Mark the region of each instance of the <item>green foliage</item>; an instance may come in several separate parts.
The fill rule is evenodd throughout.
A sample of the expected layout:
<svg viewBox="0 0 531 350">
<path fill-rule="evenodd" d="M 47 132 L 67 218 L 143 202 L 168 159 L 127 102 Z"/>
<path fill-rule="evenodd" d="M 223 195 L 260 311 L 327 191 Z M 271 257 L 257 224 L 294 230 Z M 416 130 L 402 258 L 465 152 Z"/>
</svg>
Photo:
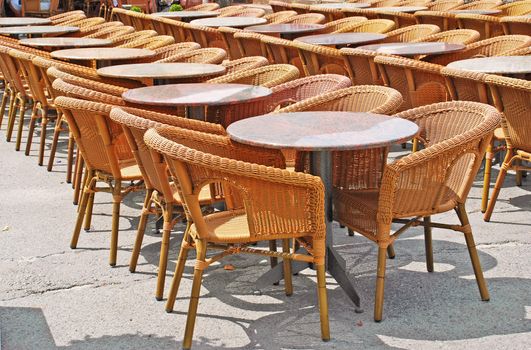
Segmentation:
<svg viewBox="0 0 531 350">
<path fill-rule="evenodd" d="M 169 12 L 173 12 L 182 11 L 183 9 L 183 7 L 179 4 L 172 4 L 169 9 Z"/>
<path fill-rule="evenodd" d="M 142 9 L 140 7 L 136 6 L 132 6 L 130 10 L 133 11 L 137 12 L 142 13 Z"/>
</svg>

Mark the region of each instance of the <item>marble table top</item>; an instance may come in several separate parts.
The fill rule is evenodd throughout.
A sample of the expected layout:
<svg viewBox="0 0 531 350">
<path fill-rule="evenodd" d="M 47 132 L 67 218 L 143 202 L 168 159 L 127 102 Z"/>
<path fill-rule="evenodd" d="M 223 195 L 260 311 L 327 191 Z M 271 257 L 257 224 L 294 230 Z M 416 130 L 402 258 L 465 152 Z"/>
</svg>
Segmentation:
<svg viewBox="0 0 531 350">
<path fill-rule="evenodd" d="M 231 139 L 241 143 L 269 148 L 282 149 L 291 149 L 311 151 L 351 150 L 381 147 L 404 142 L 416 135 L 419 129 L 415 123 L 399 118 L 369 113 L 347 112 L 314 111 L 310 112 L 282 113 L 264 115 L 240 120 L 228 126 L 227 132 Z"/>
<path fill-rule="evenodd" d="M 214 11 L 175 11 L 171 12 L 159 12 L 153 13 L 150 15 L 168 18 L 201 18 L 216 17 L 220 14 L 219 13 Z"/>
<path fill-rule="evenodd" d="M 420 43 L 388 43 L 374 44 L 361 46 L 358 48 L 373 51 L 380 53 L 391 54 L 405 56 L 440 54 L 448 53 L 463 50 L 466 46 L 462 44 L 456 44 L 440 42 L 424 42 Z"/>
<path fill-rule="evenodd" d="M 245 30 L 260 33 L 270 33 L 289 34 L 300 33 L 311 32 L 323 29 L 325 26 L 321 24 L 299 24 L 288 23 L 284 24 L 273 24 L 261 25 L 246 27 Z"/>
<path fill-rule="evenodd" d="M 53 48 L 76 47 L 90 47 L 107 46 L 112 44 L 112 41 L 107 39 L 87 38 L 65 37 L 46 37 L 44 38 L 33 38 L 23 39 L 19 40 L 19 43 L 26 46 L 35 47 L 49 47 Z"/>
<path fill-rule="evenodd" d="M 79 31 L 79 27 L 65 26 L 54 26 L 50 25 L 48 26 L 24 26 L 2 27 L 0 29 L 0 34 L 11 35 L 29 35 L 54 34 L 75 32 Z"/>
<path fill-rule="evenodd" d="M 531 73 L 531 56 L 496 56 L 494 57 L 487 57 L 467 59 L 452 62 L 446 66 L 450 68 L 459 69 L 470 71 L 481 72 L 491 74 L 522 74 Z"/>
<path fill-rule="evenodd" d="M 1 17 L 0 20 L 0 27 L 7 26 L 17 26 L 38 25 L 44 25 L 51 24 L 51 20 L 44 18 L 21 17 Z"/>
<path fill-rule="evenodd" d="M 322 3 L 320 4 L 312 5 L 312 7 L 317 8 L 336 9 L 341 10 L 339 9 L 358 8 L 369 8 L 371 5 L 368 3 Z"/>
<path fill-rule="evenodd" d="M 238 28 L 268 23 L 267 20 L 263 18 L 249 17 L 217 17 L 215 18 L 206 18 L 194 20 L 189 23 L 193 25 L 198 25 L 210 27 L 234 27 Z"/>
<path fill-rule="evenodd" d="M 413 13 L 419 11 L 428 10 L 428 8 L 424 6 L 398 6 L 396 7 L 380 7 L 372 8 L 372 10 L 386 12 L 394 12 Z"/>
<path fill-rule="evenodd" d="M 268 88 L 258 86 L 242 84 L 224 84 L 197 83 L 193 84 L 174 84 L 153 86 L 131 89 L 123 93 L 122 97 L 127 102 L 146 105 L 157 106 L 211 106 L 230 105 L 260 100 L 266 98 L 273 92 Z"/>
<path fill-rule="evenodd" d="M 320 34 L 300 37 L 294 40 L 305 42 L 309 44 L 320 45 L 339 45 L 360 44 L 364 44 L 381 40 L 387 37 L 385 34 L 373 33 L 331 33 L 327 34 Z"/>
<path fill-rule="evenodd" d="M 52 52 L 51 55 L 54 58 L 73 60 L 123 60 L 153 57 L 156 53 L 152 50 L 133 48 L 119 48 L 113 47 L 111 48 L 98 48 L 97 50 L 92 48 L 84 48 L 60 50 Z"/>
<path fill-rule="evenodd" d="M 471 9 L 467 10 L 452 10 L 448 11 L 449 13 L 456 14 L 470 14 L 489 15 L 494 15 L 499 14 L 503 11 L 502 10 L 494 9 Z"/>
<path fill-rule="evenodd" d="M 186 63 L 140 63 L 134 64 L 117 65 L 101 68 L 97 70 L 98 74 L 105 77 L 133 79 L 145 79 L 149 78 L 156 79 L 172 79 L 201 77 L 215 75 L 225 74 L 226 68 L 220 65 L 210 64 Z"/>
</svg>

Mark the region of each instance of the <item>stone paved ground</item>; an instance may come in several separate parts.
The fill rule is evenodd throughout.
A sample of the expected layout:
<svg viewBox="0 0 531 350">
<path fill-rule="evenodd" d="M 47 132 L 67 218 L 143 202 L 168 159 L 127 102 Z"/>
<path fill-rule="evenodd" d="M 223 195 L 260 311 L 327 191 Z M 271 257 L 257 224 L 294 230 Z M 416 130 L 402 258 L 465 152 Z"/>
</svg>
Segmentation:
<svg viewBox="0 0 531 350">
<path fill-rule="evenodd" d="M 423 236 L 420 228 L 411 229 L 396 244 L 397 259 L 388 261 L 384 321 L 378 324 L 371 321 L 375 276 L 376 246 L 361 237 L 347 237 L 344 231 L 336 226 L 335 233 L 338 248 L 346 259 L 366 312 L 356 315 L 352 304 L 332 280 L 328 282 L 332 340 L 327 343 L 320 342 L 314 276 L 310 270 L 294 278 L 295 294 L 289 298 L 284 295 L 282 286 L 270 286 L 260 295 L 253 294 L 253 281 L 268 268 L 267 261 L 259 257 L 239 256 L 231 257 L 209 269 L 205 277 L 194 339 L 194 349 L 442 349 L 531 349 L 531 183 L 528 178 L 520 189 L 514 185 L 514 175 L 509 175 L 491 223 L 485 223 L 479 210 L 480 178 L 471 193 L 468 208 L 481 260 L 491 295 L 491 302 L 481 303 L 462 234 L 434 229 L 435 273 L 425 273 Z M 118 261 L 116 269 L 107 265 L 111 216 L 110 195 L 97 194 L 92 231 L 82 233 L 77 250 L 69 250 L 69 241 L 76 214 L 70 186 L 65 183 L 65 156 L 62 142 L 57 165 L 51 173 L 36 165 L 36 151 L 28 157 L 14 150 L 14 144 L 5 142 L 4 129 L 0 133 L 0 346 L 1 350 L 50 349 L 174 349 L 180 347 L 191 285 L 192 262 L 188 264 L 173 314 L 164 313 L 164 303 L 153 298 L 161 237 L 153 233 L 153 222 L 149 227 L 136 274 L 128 273 L 128 263 L 142 200 L 142 194 L 131 196 L 122 207 Z M 179 226 L 172 235 L 168 277 L 172 273 L 183 227 Z M 456 222 L 453 212 L 437 217 L 441 221 Z M 222 264 L 234 264 L 235 271 L 225 271 Z"/>
</svg>

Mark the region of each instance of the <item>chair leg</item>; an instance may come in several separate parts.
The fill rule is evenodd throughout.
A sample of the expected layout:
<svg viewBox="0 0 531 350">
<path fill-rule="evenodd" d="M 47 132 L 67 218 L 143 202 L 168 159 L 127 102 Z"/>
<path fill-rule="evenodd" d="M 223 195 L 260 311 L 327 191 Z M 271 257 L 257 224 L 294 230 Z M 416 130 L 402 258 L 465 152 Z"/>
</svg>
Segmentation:
<svg viewBox="0 0 531 350">
<path fill-rule="evenodd" d="M 88 181 L 87 186 L 84 186 L 82 193 L 81 201 L 78 210 L 78 215 L 75 226 L 72 236 L 70 245 L 71 249 L 76 249 L 83 221 L 86 211 L 87 204 L 89 195 L 89 191 L 92 190 L 96 183 L 96 178 L 94 178 L 93 173 L 90 169 L 87 175 Z"/>
<path fill-rule="evenodd" d="M 79 152 L 77 157 L 76 162 L 75 176 L 73 185 L 74 189 L 73 204 L 77 205 L 79 200 L 79 196 L 80 190 L 83 184 L 82 181 L 82 177 L 84 165 L 84 161 Z"/>
<path fill-rule="evenodd" d="M 516 185 L 518 186 L 522 186 L 522 182 L 523 172 L 525 171 L 519 170 L 517 171 L 516 172 Z M 521 161 L 519 160 L 517 160 L 517 165 L 521 165 Z"/>
<path fill-rule="evenodd" d="M 492 160 L 493 159 L 494 139 L 492 139 L 488 146 L 487 151 L 486 149 L 485 164 L 484 175 L 483 190 L 481 206 L 481 212 L 484 213 L 486 212 L 489 196 L 490 182 L 491 178 Z"/>
<path fill-rule="evenodd" d="M 385 278 L 386 262 L 386 248 L 380 247 L 378 249 L 377 277 L 376 282 L 375 302 L 374 311 L 374 320 L 377 322 L 381 322 L 383 313 L 384 291 Z"/>
<path fill-rule="evenodd" d="M 316 265 L 318 292 L 318 298 L 320 317 L 321 330 L 321 334 L 322 340 L 326 341 L 330 340 L 329 318 L 328 307 L 327 295 L 326 284 L 325 265 L 323 264 Z"/>
<path fill-rule="evenodd" d="M 24 99 L 20 101 L 19 116 L 19 122 L 18 126 L 17 133 L 16 145 L 15 150 L 19 152 L 21 144 L 24 122 L 24 117 L 26 109 L 26 100 Z"/>
<path fill-rule="evenodd" d="M 140 215 L 140 219 L 134 246 L 131 257 L 129 267 L 129 272 L 135 272 L 142 244 L 146 226 L 147 222 L 152 206 L 152 198 L 153 189 L 147 189 L 141 216 Z"/>
<path fill-rule="evenodd" d="M 487 209 L 484 215 L 484 221 L 490 221 L 491 216 L 498 196 L 504 181 L 507 171 L 511 165 L 512 161 L 513 154 L 512 149 L 507 149 L 507 152 L 499 173 L 493 190 L 492 195 L 488 203 Z"/>
<path fill-rule="evenodd" d="M 464 234 L 469 253 L 473 267 L 481 297 L 482 301 L 489 301 L 490 297 L 483 274 L 479 258 L 477 252 L 472 232 L 464 204 L 460 204 L 457 208 L 457 213 L 461 223 L 463 227 L 469 227 Z"/>
<path fill-rule="evenodd" d="M 27 141 L 26 145 L 25 154 L 28 157 L 30 153 L 33 140 L 33 135 L 35 127 L 36 122 L 38 117 L 37 113 L 38 113 L 36 104 L 35 104 L 32 109 L 32 113 L 30 119 Z"/>
<path fill-rule="evenodd" d="M 172 312 L 182 276 L 190 247 L 188 241 L 188 235 L 189 223 L 187 223 L 187 228 L 184 235 L 181 245 L 180 251 L 171 285 L 170 291 L 168 297 L 166 305 L 166 312 Z"/>
<path fill-rule="evenodd" d="M 418 151 L 418 143 L 419 143 L 417 138 L 414 138 L 412 141 L 412 153 L 414 153 Z"/>
<path fill-rule="evenodd" d="M 283 268 L 284 276 L 285 288 L 285 292 L 287 296 L 291 296 L 293 294 L 292 275 L 292 268 L 291 259 L 283 259 Z M 282 242 L 283 253 L 290 254 L 289 240 L 290 239 L 283 239 Z"/>
<path fill-rule="evenodd" d="M 394 245 L 392 244 L 390 244 L 387 248 L 387 255 L 389 259 L 394 259 L 395 257 Z"/>
<path fill-rule="evenodd" d="M 15 109 L 17 105 L 16 101 L 17 101 L 16 97 L 14 93 L 12 93 L 10 97 L 10 102 L 8 114 L 8 121 L 6 133 L 6 141 L 9 142 L 11 141 L 12 133 L 13 132 L 15 119 L 16 111 Z"/>
<path fill-rule="evenodd" d="M 349 227 L 348 232 L 348 236 L 352 236 L 351 237 L 355 235 L 355 232 L 351 229 Z"/>
<path fill-rule="evenodd" d="M 87 205 L 85 218 L 84 227 L 83 227 L 86 232 L 90 231 L 92 217 L 93 211 L 93 207 L 95 194 L 94 192 L 90 192 L 88 197 L 88 201 Z"/>
<path fill-rule="evenodd" d="M 117 255 L 118 241 L 119 220 L 120 216 L 120 206 L 122 199 L 122 195 L 121 180 L 115 180 L 113 191 L 113 205 L 112 222 L 111 241 L 109 262 L 110 266 L 116 266 Z"/>
<path fill-rule="evenodd" d="M 73 166 L 74 150 L 74 140 L 72 135 L 70 133 L 68 143 L 67 164 L 66 175 L 66 182 L 71 184 L 72 180 L 72 170 Z"/>
<path fill-rule="evenodd" d="M 2 98 L 0 106 L 0 128 L 1 130 L 2 123 L 6 108 L 8 99 L 10 95 L 9 93 L 8 95 L 8 90 L 6 86 L 6 83 L 4 83 L 5 89 L 4 87 L 4 91 L 2 95 Z"/>
<path fill-rule="evenodd" d="M 193 280 L 191 296 L 188 313 L 183 342 L 183 349 L 191 349 L 194 327 L 195 329 L 195 323 L 200 292 L 201 285 L 202 281 L 203 269 L 202 267 L 198 268 L 197 263 L 194 272 L 194 276 Z M 206 242 L 200 241 L 200 240 L 195 242 L 196 244 L 197 258 L 198 262 L 204 262 L 206 254 Z"/>
<path fill-rule="evenodd" d="M 269 247 L 270 251 L 277 251 L 277 244 L 276 240 L 270 240 L 269 243 Z M 271 269 L 272 269 L 277 266 L 278 262 L 278 258 L 276 257 L 270 257 L 270 263 Z M 279 282 L 275 282 L 272 284 L 276 285 L 279 285 Z"/>
<path fill-rule="evenodd" d="M 41 132 L 39 152 L 38 161 L 38 165 L 41 166 L 43 165 L 44 154 L 45 150 L 45 145 L 47 130 L 47 126 L 49 121 L 48 116 L 48 112 L 47 108 L 43 108 L 41 111 L 42 115 L 41 124 Z"/>
<path fill-rule="evenodd" d="M 47 171 L 52 171 L 59 139 L 60 134 L 62 130 L 63 118 L 61 112 L 57 111 L 57 117 L 54 128 L 54 135 L 53 135 L 49 158 L 47 167 Z"/>
<path fill-rule="evenodd" d="M 166 203 L 163 215 L 164 220 L 161 247 L 159 262 L 159 267 L 157 281 L 157 286 L 155 296 L 158 301 L 162 300 L 164 292 L 165 279 L 166 275 L 167 264 L 169 247 L 170 236 L 172 228 L 173 203 Z"/>
<path fill-rule="evenodd" d="M 431 226 L 429 226 L 431 223 L 431 216 L 427 216 L 423 218 L 424 224 L 425 222 L 424 231 L 425 241 L 426 261 L 427 271 L 432 273 L 434 269 L 433 264 L 433 258 L 432 235 L 432 230 Z"/>
</svg>

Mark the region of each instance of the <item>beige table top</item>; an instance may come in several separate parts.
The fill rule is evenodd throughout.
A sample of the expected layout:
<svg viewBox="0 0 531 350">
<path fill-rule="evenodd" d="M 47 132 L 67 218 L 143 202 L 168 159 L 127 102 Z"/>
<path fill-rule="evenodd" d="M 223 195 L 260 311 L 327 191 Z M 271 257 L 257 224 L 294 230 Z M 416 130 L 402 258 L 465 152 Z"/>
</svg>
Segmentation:
<svg viewBox="0 0 531 350">
<path fill-rule="evenodd" d="M 456 69 L 460 69 L 470 71 L 481 72 L 491 74 L 524 74 L 531 73 L 531 56 L 498 56 L 496 57 L 489 57 L 475 58 L 451 62 L 447 67 Z"/>
<path fill-rule="evenodd" d="M 463 50 L 466 46 L 462 44 L 457 44 L 438 42 L 425 42 L 420 43 L 388 43 L 374 44 L 361 46 L 358 48 L 373 51 L 380 53 L 391 54 L 403 56 L 428 55 L 449 53 Z"/>
<path fill-rule="evenodd" d="M 0 27 L 7 26 L 17 26 L 38 25 L 44 25 L 51 24 L 51 20 L 44 18 L 22 17 L 1 17 L 0 20 Z"/>
<path fill-rule="evenodd" d="M 105 77 L 135 79 L 183 79 L 216 75 L 222 74 L 226 72 L 226 68 L 220 65 L 210 64 L 186 63 L 140 63 L 136 64 L 117 65 L 101 68 L 97 70 L 98 74 Z"/>
<path fill-rule="evenodd" d="M 227 132 L 231 139 L 241 143 L 269 148 L 282 149 L 292 149 L 308 151 L 321 151 L 366 149 L 387 146 L 403 142 L 412 138 L 418 131 L 418 126 L 414 123 L 404 119 L 370 113 L 348 112 L 325 112 L 314 111 L 305 112 L 270 114 L 240 120 L 228 126 Z"/>
<path fill-rule="evenodd" d="M 44 38 L 33 38 L 23 39 L 19 40 L 20 44 L 27 46 L 34 47 L 49 47 L 54 48 L 77 47 L 92 47 L 107 46 L 112 44 L 112 41 L 107 39 L 87 38 L 63 37 L 46 37 Z"/>
<path fill-rule="evenodd" d="M 300 37 L 294 40 L 316 45 L 327 45 L 334 46 L 364 44 L 381 40 L 387 37 L 385 34 L 373 33 L 329 33 L 327 34 L 322 34 L 312 35 Z"/>
<path fill-rule="evenodd" d="M 395 7 L 376 7 L 371 9 L 376 11 L 391 12 L 395 12 L 412 13 L 417 11 L 421 11 L 429 9 L 428 8 L 424 6 L 399 6 Z"/>
<path fill-rule="evenodd" d="M 54 58 L 73 60 L 123 60 L 153 57 L 156 53 L 152 50 L 133 48 L 114 48 L 100 48 L 96 49 L 88 48 L 70 49 L 54 51 L 50 54 Z"/>
<path fill-rule="evenodd" d="M 54 34 L 75 32 L 79 31 L 79 27 L 65 26 L 53 26 L 25 26 L 3 27 L 0 28 L 0 34 L 11 35 L 31 35 Z"/>
<path fill-rule="evenodd" d="M 194 20 L 190 22 L 190 24 L 211 27 L 234 27 L 238 28 L 241 27 L 245 27 L 267 23 L 267 20 L 263 18 L 249 17 L 218 17 L 214 18 L 206 18 Z"/>
</svg>

